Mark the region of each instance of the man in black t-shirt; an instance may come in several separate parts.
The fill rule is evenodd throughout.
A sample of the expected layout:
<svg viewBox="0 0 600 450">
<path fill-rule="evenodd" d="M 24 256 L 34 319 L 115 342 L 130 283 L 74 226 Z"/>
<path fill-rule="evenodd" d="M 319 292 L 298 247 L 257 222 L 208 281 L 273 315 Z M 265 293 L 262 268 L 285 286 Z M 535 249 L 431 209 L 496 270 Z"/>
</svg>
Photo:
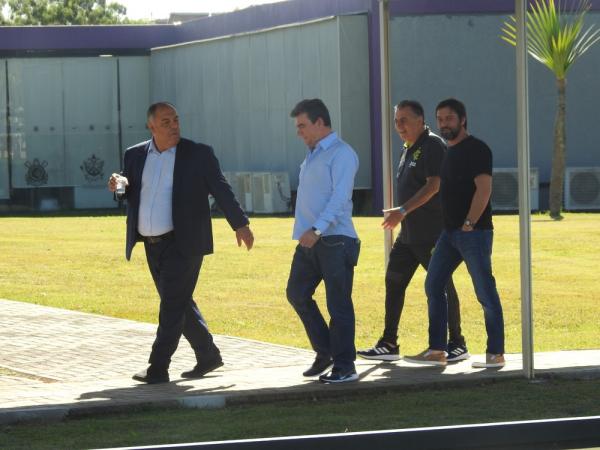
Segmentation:
<svg viewBox="0 0 600 450">
<path fill-rule="evenodd" d="M 444 351 L 446 347 L 446 327 L 448 316 L 444 287 L 459 264 L 464 261 L 472 280 L 477 298 L 483 308 L 487 335 L 486 361 L 482 362 L 473 362 L 473 368 L 504 367 L 504 329 L 503 312 L 492 271 L 491 261 L 493 230 L 490 201 L 492 181 L 492 152 L 484 142 L 468 134 L 466 112 L 464 105 L 456 99 L 448 99 L 439 103 L 436 109 L 436 119 L 441 133 L 448 143 L 448 150 L 442 166 L 440 191 L 444 226 L 433 253 L 425 283 L 429 309 L 429 348 L 420 354 L 410 357 L 405 357 L 405 361 L 434 365 L 445 365 L 447 361 Z"/>
<path fill-rule="evenodd" d="M 385 278 L 386 287 L 385 308 L 385 328 L 382 336 L 373 348 L 356 352 L 359 356 L 366 359 L 390 361 L 399 359 L 398 328 L 404 304 L 405 292 L 419 264 L 427 270 L 435 243 L 442 229 L 442 216 L 441 205 L 438 193 L 440 182 L 440 170 L 446 147 L 442 139 L 431 132 L 425 124 L 423 108 L 417 101 L 404 100 L 395 107 L 395 128 L 404 143 L 404 149 L 398 169 L 397 180 L 397 201 L 401 206 L 385 212 L 383 227 L 392 230 L 401 222 L 401 230 L 391 250 Z M 447 347 L 448 360 L 457 361 L 469 358 L 464 338 L 461 333 L 459 301 L 451 277 L 447 286 L 449 342 Z"/>
</svg>

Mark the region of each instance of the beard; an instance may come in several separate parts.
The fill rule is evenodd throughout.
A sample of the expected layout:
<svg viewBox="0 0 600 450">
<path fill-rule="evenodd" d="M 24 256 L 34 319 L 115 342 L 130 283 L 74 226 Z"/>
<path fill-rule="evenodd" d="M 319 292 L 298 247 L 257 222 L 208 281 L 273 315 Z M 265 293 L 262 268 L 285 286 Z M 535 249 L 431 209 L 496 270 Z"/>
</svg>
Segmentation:
<svg viewBox="0 0 600 450">
<path fill-rule="evenodd" d="M 443 138 L 450 141 L 455 139 L 460 133 L 460 127 L 454 128 L 445 127 L 445 128 L 440 129 L 440 132 Z"/>
</svg>

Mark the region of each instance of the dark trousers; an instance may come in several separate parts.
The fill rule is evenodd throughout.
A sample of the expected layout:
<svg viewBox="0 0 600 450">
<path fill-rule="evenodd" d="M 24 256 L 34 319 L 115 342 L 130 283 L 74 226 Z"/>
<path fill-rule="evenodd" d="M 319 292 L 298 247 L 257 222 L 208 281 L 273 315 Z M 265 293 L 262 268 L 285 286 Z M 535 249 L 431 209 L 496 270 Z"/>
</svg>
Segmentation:
<svg viewBox="0 0 600 450">
<path fill-rule="evenodd" d="M 419 264 L 427 271 L 435 244 L 415 245 L 402 243 L 398 237 L 395 242 L 389 256 L 389 262 L 387 267 L 385 279 L 386 287 L 385 310 L 385 329 L 382 338 L 387 342 L 396 343 L 397 339 L 399 323 L 404 304 L 406 290 Z M 450 341 L 458 345 L 465 345 L 465 340 L 461 333 L 461 321 L 459 300 L 451 276 L 445 288 L 448 307 L 448 328 Z"/>
<path fill-rule="evenodd" d="M 160 297 L 159 325 L 149 360 L 150 364 L 162 367 L 169 367 L 172 355 L 176 351 L 181 334 L 187 339 L 194 351 L 199 362 L 205 359 L 213 359 L 221 355 L 214 343 L 205 321 L 192 297 L 197 281 L 203 257 L 199 256 L 190 258 L 184 256 L 177 250 L 174 237 L 154 244 L 145 242 L 146 255 L 149 268 Z"/>
<path fill-rule="evenodd" d="M 293 259 L 286 292 L 289 301 L 302 321 L 313 349 L 319 357 L 332 357 L 335 369 L 343 371 L 353 370 L 356 353 L 354 341 L 355 337 L 355 318 L 352 297 L 354 267 L 357 262 L 360 249 L 359 239 L 336 235 L 323 237 L 311 248 L 297 246 Z M 325 285 L 327 307 L 330 317 L 329 327 L 325 321 L 313 297 L 314 292 L 322 280 Z"/>
</svg>

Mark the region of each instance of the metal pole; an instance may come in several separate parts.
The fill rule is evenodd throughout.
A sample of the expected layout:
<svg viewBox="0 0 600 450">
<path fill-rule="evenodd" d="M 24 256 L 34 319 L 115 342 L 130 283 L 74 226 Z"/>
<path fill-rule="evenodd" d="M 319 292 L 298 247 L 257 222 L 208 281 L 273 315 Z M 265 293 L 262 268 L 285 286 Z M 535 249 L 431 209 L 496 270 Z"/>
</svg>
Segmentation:
<svg viewBox="0 0 600 450">
<path fill-rule="evenodd" d="M 393 187 L 392 164 L 391 139 L 390 112 L 390 92 L 389 69 L 389 42 L 388 37 L 389 15 L 389 4 L 388 0 L 379 0 L 379 24 L 380 46 L 380 61 L 381 93 L 382 157 L 383 204 L 385 209 L 393 207 Z M 385 267 L 387 267 L 389 256 L 393 242 L 393 234 L 392 230 L 384 230 Z"/>
<path fill-rule="evenodd" d="M 517 30 L 516 65 L 517 143 L 518 159 L 519 199 L 520 258 L 521 304 L 522 338 L 522 348 L 523 370 L 527 379 L 534 379 L 532 299 L 531 256 L 530 215 L 531 211 L 529 189 L 530 182 L 529 119 L 528 92 L 527 41 L 526 21 L 527 0 L 516 0 L 515 11 Z"/>
</svg>

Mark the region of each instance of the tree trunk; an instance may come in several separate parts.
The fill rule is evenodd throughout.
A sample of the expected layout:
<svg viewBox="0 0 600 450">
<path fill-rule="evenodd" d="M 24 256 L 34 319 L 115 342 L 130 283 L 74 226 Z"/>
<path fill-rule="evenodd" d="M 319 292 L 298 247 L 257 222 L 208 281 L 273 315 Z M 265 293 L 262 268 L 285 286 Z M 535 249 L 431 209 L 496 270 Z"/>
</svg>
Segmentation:
<svg viewBox="0 0 600 450">
<path fill-rule="evenodd" d="M 566 113 L 566 78 L 561 79 L 557 79 L 558 97 L 558 102 L 554 130 L 554 145 L 550 186 L 549 204 L 550 210 L 550 217 L 557 220 L 562 219 L 561 213 L 563 202 L 563 189 L 565 169 L 566 139 L 565 125 Z"/>
</svg>

